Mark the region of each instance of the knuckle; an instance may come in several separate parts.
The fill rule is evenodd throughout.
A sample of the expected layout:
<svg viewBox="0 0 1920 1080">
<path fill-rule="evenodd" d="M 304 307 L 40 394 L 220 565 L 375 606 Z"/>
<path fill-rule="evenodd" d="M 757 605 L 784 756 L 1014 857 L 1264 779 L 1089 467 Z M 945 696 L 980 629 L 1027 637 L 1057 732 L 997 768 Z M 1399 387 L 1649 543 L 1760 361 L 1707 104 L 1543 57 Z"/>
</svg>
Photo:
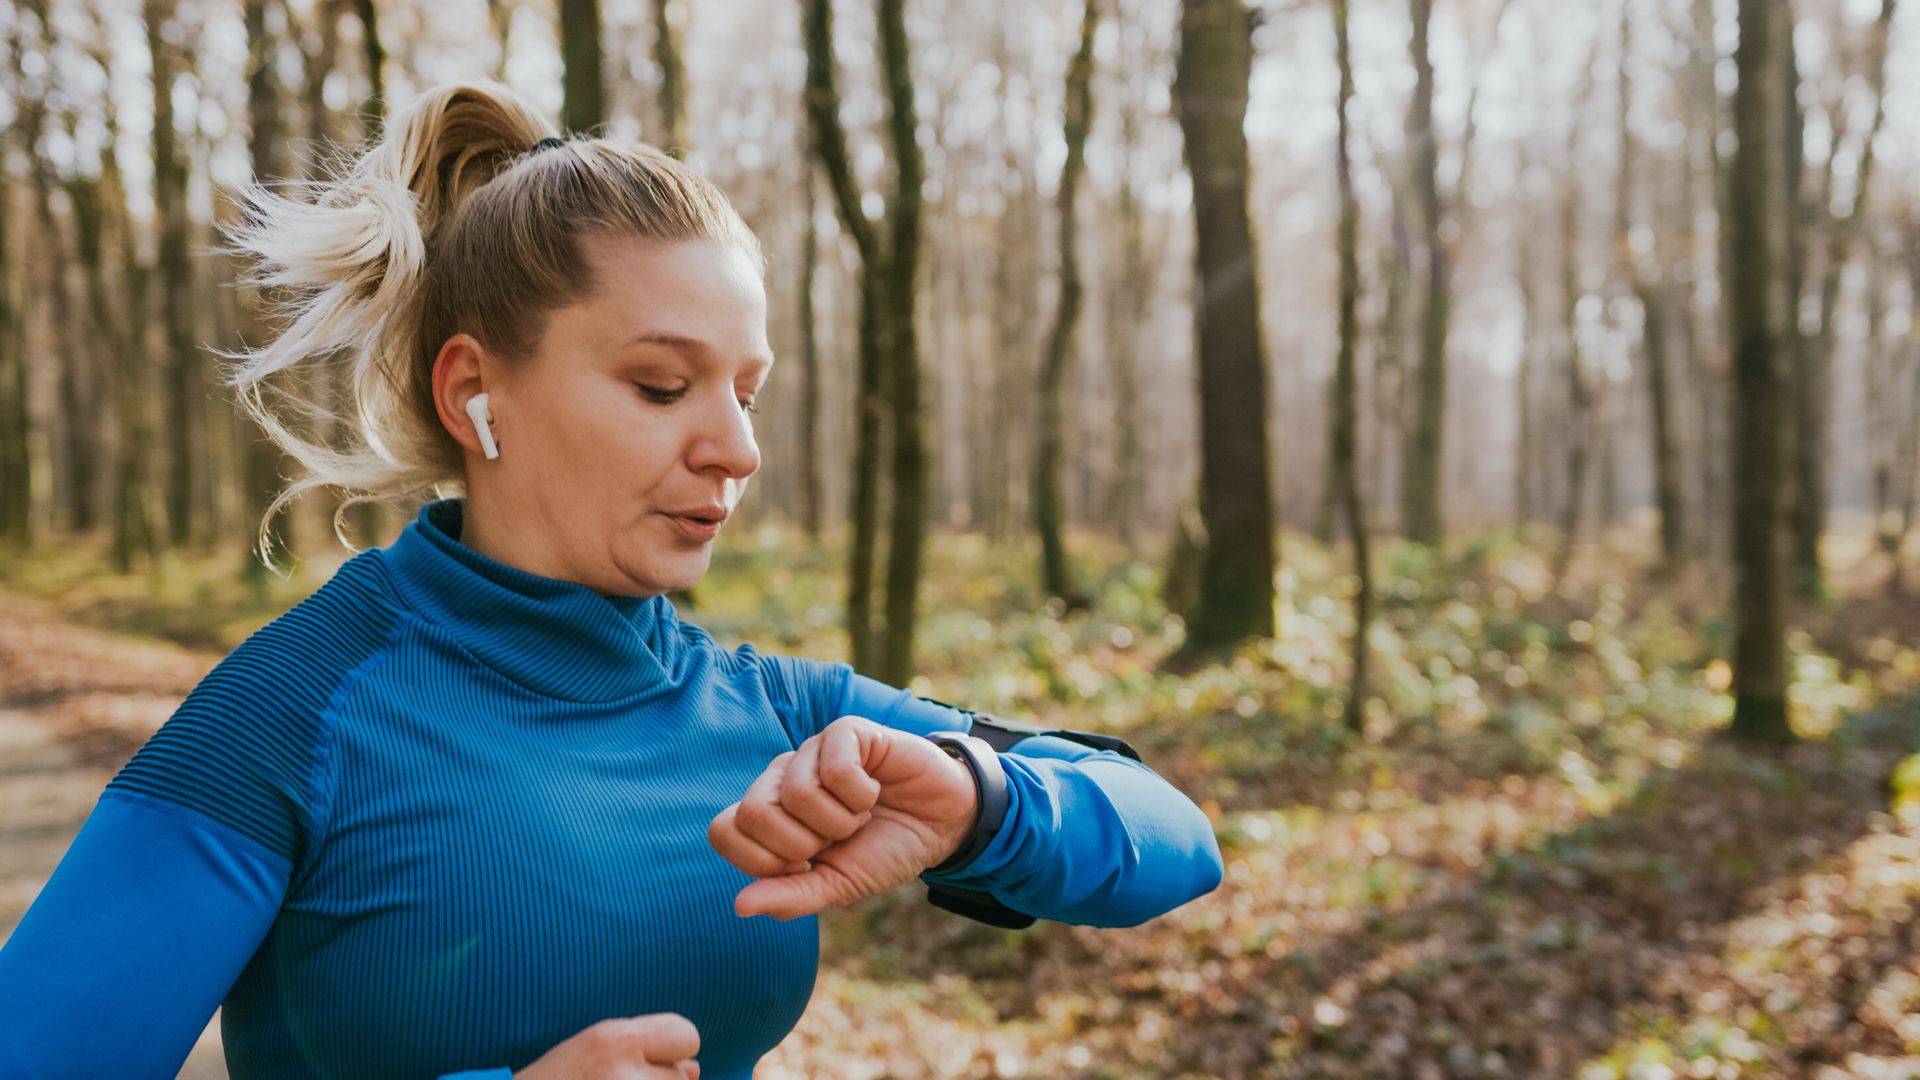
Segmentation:
<svg viewBox="0 0 1920 1080">
<path fill-rule="evenodd" d="M 773 808 L 767 803 L 756 800 L 748 800 L 739 804 L 734 820 L 742 829 L 756 833 L 766 830 L 772 823 L 774 816 Z"/>
<path fill-rule="evenodd" d="M 625 1039 L 622 1026 L 618 1020 L 610 1019 L 595 1024 L 582 1031 L 576 1038 L 587 1049 L 603 1060 L 612 1060 L 620 1050 Z"/>
<path fill-rule="evenodd" d="M 821 777 L 823 782 L 844 790 L 854 790 L 864 787 L 869 778 L 865 770 L 856 762 L 841 761 L 822 766 Z"/>
</svg>

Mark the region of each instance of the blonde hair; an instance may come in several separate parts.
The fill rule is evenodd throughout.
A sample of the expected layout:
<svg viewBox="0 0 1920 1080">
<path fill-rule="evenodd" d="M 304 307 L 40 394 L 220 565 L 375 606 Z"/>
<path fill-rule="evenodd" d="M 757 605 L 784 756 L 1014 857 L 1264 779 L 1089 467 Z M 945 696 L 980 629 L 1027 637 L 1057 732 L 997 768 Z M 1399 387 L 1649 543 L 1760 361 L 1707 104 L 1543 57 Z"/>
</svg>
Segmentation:
<svg viewBox="0 0 1920 1080">
<path fill-rule="evenodd" d="M 238 283 L 265 289 L 279 334 L 259 347 L 223 353 L 222 375 L 252 419 L 306 472 L 275 497 L 261 520 L 257 550 L 271 564 L 268 524 L 281 507 L 311 488 L 333 486 L 346 493 L 332 520 L 337 538 L 354 551 L 342 528 L 345 510 L 354 503 L 406 499 L 463 487 L 462 448 L 439 420 L 432 394 L 432 365 L 445 340 L 464 331 L 510 362 L 530 357 L 553 310 L 585 297 L 594 287 L 582 240 L 593 235 L 669 241 L 707 239 L 740 246 L 764 274 L 764 256 L 753 234 L 718 187 L 652 145 L 580 138 L 532 153 L 555 128 L 514 91 L 495 83 L 458 83 L 429 89 L 392 120 L 384 138 L 327 180 L 291 185 L 292 198 L 251 183 L 241 192 L 243 218 L 226 229 L 228 250 L 251 264 Z M 326 446 L 299 433 L 301 426 L 338 420 L 348 434 L 344 445 Z M 345 365 L 346 418 L 335 410 L 331 365 Z M 299 378 L 318 366 L 329 377 Z"/>
</svg>

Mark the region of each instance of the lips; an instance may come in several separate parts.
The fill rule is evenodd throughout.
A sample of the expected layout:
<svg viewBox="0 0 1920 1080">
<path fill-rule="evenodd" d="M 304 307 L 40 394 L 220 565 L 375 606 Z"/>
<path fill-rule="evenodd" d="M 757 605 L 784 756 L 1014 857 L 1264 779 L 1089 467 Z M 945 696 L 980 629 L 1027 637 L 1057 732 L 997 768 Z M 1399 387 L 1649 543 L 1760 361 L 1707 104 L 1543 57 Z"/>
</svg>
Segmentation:
<svg viewBox="0 0 1920 1080">
<path fill-rule="evenodd" d="M 731 512 L 722 504 L 708 504 L 671 511 L 662 511 L 681 536 L 694 543 L 705 544 L 715 539 Z"/>
<path fill-rule="evenodd" d="M 721 524 L 731 515 L 726 507 L 719 504 L 710 504 L 681 510 L 665 511 L 669 516 L 687 519 L 702 524 Z"/>
</svg>

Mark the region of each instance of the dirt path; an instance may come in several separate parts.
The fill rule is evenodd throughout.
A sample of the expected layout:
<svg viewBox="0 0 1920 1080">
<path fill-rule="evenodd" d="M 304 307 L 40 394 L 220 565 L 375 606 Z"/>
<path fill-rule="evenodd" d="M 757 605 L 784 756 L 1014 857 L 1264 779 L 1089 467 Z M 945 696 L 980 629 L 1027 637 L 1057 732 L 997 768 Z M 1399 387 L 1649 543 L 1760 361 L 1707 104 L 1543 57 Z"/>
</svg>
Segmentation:
<svg viewBox="0 0 1920 1080">
<path fill-rule="evenodd" d="M 64 854 L 107 782 L 220 657 L 73 625 L 40 602 L 0 590 L 0 942 L 10 935 Z M 216 1013 L 179 1075 L 187 1080 L 223 1080 L 226 1076 Z"/>
</svg>

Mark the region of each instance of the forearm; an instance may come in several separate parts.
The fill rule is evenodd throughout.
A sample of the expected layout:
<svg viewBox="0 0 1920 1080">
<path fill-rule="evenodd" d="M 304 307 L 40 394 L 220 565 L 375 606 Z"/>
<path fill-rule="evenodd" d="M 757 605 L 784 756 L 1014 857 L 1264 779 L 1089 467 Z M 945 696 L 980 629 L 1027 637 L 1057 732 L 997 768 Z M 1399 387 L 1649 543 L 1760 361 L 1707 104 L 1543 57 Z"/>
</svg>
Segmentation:
<svg viewBox="0 0 1920 1080">
<path fill-rule="evenodd" d="M 1039 918 L 1104 927 L 1134 926 L 1216 889 L 1222 877 L 1221 857 L 1210 821 L 1191 800 L 1144 765 L 1115 753 L 1091 751 L 1054 737 L 1036 737 L 1021 741 L 1019 750 L 1000 755 L 1011 798 L 1006 820 L 992 842 L 970 865 L 943 875 L 921 875 L 925 882 L 986 891 L 1007 906 Z"/>
<path fill-rule="evenodd" d="M 9 1077 L 172 1076 L 271 924 L 291 868 L 277 857 L 190 812 L 145 799 L 109 795 L 101 799 L 52 876 L 0 953 L 0 1063 Z"/>
</svg>

